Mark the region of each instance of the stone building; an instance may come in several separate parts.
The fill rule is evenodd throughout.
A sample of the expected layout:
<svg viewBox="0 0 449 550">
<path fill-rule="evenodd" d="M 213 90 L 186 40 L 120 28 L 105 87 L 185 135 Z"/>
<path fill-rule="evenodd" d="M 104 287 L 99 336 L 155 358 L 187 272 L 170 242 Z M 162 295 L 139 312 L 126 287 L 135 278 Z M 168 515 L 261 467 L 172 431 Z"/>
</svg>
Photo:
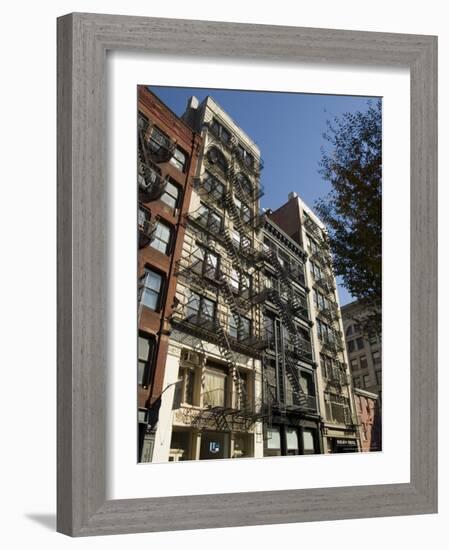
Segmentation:
<svg viewBox="0 0 449 550">
<path fill-rule="evenodd" d="M 362 307 L 358 301 L 355 301 L 342 307 L 342 312 L 350 370 L 352 375 L 353 385 L 356 387 L 378 395 L 381 403 L 382 391 L 382 348 L 381 335 L 367 329 L 365 320 L 369 314 L 366 308 Z"/>
<path fill-rule="evenodd" d="M 261 281 L 259 257 L 261 222 L 259 211 L 261 162 L 259 149 L 250 138 L 210 96 L 200 103 L 192 97 L 182 118 L 202 137 L 202 147 L 189 209 L 183 220 L 185 236 L 181 257 L 176 266 L 177 279 L 176 304 L 171 320 L 173 328 L 170 339 L 163 387 L 169 388 L 163 397 L 153 459 L 157 462 L 222 458 L 263 457 L 262 394 L 262 307 L 251 299 L 260 291 Z"/>
<path fill-rule="evenodd" d="M 358 425 L 351 379 L 349 371 L 338 296 L 325 227 L 319 219 L 305 203 L 294 193 L 290 193 L 286 203 L 270 214 L 270 218 L 306 251 L 305 276 L 309 302 L 313 355 L 317 367 L 316 380 L 319 409 L 322 420 L 322 447 L 324 453 L 356 452 L 360 448 Z"/>
</svg>

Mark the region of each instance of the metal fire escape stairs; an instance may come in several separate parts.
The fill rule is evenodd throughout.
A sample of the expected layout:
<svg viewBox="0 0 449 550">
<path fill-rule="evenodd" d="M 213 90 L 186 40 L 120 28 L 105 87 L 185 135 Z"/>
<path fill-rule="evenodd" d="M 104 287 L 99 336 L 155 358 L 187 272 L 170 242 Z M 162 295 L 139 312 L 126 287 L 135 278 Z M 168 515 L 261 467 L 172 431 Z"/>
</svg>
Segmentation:
<svg viewBox="0 0 449 550">
<path fill-rule="evenodd" d="M 272 264 L 276 267 L 280 288 L 279 293 L 276 289 L 272 289 L 269 293 L 270 298 L 276 306 L 283 323 L 286 328 L 289 335 L 289 344 L 292 344 L 294 349 L 290 350 L 286 345 L 284 350 L 285 364 L 285 371 L 292 388 L 298 399 L 298 405 L 301 410 L 305 410 L 309 409 L 309 403 L 308 396 L 304 391 L 301 385 L 295 358 L 295 353 L 301 354 L 307 351 L 302 344 L 293 319 L 292 312 L 297 310 L 303 307 L 296 296 L 291 285 L 289 276 L 286 272 L 284 266 L 280 263 L 275 251 L 269 250 L 268 256 Z M 281 297 L 282 294 L 287 294 L 289 303 L 287 304 Z M 285 401 L 285 387 L 282 394 Z"/>
</svg>

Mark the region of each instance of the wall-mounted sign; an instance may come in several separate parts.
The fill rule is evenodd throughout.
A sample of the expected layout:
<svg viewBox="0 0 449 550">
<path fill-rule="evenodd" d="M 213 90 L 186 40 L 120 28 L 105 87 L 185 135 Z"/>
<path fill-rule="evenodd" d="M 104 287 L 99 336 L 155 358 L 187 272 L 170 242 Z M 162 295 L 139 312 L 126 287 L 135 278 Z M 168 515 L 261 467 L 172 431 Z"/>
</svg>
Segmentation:
<svg viewBox="0 0 449 550">
<path fill-rule="evenodd" d="M 210 453 L 215 454 L 219 452 L 220 450 L 220 443 L 218 442 L 211 441 L 209 444 L 209 449 Z"/>
</svg>

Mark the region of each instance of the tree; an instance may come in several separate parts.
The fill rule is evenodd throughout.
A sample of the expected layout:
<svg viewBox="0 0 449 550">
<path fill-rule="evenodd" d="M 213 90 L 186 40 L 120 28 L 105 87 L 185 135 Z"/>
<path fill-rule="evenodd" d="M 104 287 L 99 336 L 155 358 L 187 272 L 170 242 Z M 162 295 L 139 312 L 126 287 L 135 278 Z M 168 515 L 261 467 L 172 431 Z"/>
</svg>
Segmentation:
<svg viewBox="0 0 449 550">
<path fill-rule="evenodd" d="M 382 249 L 381 231 L 382 181 L 382 129 L 381 100 L 370 101 L 367 111 L 363 112 L 348 113 L 327 123 L 327 130 L 322 136 L 331 145 L 327 149 L 323 148 L 320 166 L 320 173 L 332 186 L 330 193 L 316 202 L 316 209 L 328 229 L 329 244 L 332 251 L 335 273 L 342 277 L 344 287 L 373 313 L 369 321 L 370 329 L 380 334 L 381 327 Z"/>
</svg>

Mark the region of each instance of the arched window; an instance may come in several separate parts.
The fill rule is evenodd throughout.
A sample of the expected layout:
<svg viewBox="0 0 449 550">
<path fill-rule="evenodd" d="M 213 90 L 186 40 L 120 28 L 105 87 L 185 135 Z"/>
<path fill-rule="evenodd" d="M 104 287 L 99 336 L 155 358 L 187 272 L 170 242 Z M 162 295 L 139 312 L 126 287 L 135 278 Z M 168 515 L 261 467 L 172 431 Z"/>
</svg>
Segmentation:
<svg viewBox="0 0 449 550">
<path fill-rule="evenodd" d="M 213 165 L 217 165 L 224 173 L 226 173 L 228 168 L 227 162 L 224 155 L 218 148 L 214 147 L 212 147 L 208 152 L 208 159 Z"/>
<path fill-rule="evenodd" d="M 346 330 L 346 336 L 351 336 L 353 333 L 353 326 L 351 325 L 350 324 Z"/>
</svg>

